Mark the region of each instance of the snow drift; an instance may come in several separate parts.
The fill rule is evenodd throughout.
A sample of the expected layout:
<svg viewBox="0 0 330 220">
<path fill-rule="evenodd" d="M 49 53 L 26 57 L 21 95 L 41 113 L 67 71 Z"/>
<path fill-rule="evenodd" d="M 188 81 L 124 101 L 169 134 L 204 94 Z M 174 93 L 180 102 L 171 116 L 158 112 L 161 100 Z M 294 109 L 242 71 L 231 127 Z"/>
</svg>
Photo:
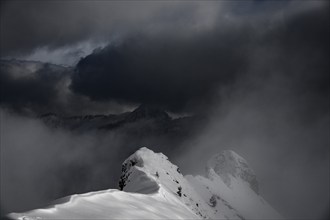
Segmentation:
<svg viewBox="0 0 330 220">
<path fill-rule="evenodd" d="M 54 206 L 30 211 L 23 213 L 10 213 L 9 217 L 15 219 L 33 220 L 40 219 L 197 219 L 277 219 L 282 217 L 270 206 L 265 201 L 258 193 L 258 185 L 255 174 L 244 159 L 232 151 L 225 151 L 221 154 L 215 156 L 208 162 L 206 176 L 183 176 L 177 166 L 171 163 L 163 153 L 155 153 L 147 148 L 143 147 L 125 160 L 122 166 L 122 174 L 119 181 L 119 189 L 112 189 L 69 196 Z"/>
</svg>

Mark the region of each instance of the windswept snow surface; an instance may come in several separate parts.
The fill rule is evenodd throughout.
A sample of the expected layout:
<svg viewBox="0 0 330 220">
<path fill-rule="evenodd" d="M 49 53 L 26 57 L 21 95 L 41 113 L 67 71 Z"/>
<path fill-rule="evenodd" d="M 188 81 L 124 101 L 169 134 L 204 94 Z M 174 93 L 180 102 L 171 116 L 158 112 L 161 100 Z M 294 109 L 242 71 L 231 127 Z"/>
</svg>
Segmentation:
<svg viewBox="0 0 330 220">
<path fill-rule="evenodd" d="M 12 213 L 8 216 L 15 219 L 29 220 L 44 219 L 277 219 L 281 217 L 257 194 L 253 184 L 257 184 L 255 176 L 245 160 L 232 151 L 226 151 L 210 160 L 207 167 L 207 176 L 183 176 L 180 172 L 179 168 L 171 163 L 166 156 L 161 153 L 155 153 L 147 148 L 142 148 L 125 160 L 122 166 L 122 175 L 119 182 L 119 190 L 113 189 L 70 196 L 66 202 L 42 209 L 38 209 L 23 213 Z"/>
<path fill-rule="evenodd" d="M 188 219 L 195 218 L 194 214 L 178 200 L 173 196 L 161 190 L 159 192 L 151 194 L 129 193 L 113 189 L 108 190 L 71 196 L 70 200 L 63 204 L 56 205 L 50 208 L 40 209 L 35 210 L 25 213 L 18 214 L 14 213 L 9 215 L 9 217 L 25 220 L 48 219 L 162 219 L 166 218 L 177 219 Z"/>
</svg>

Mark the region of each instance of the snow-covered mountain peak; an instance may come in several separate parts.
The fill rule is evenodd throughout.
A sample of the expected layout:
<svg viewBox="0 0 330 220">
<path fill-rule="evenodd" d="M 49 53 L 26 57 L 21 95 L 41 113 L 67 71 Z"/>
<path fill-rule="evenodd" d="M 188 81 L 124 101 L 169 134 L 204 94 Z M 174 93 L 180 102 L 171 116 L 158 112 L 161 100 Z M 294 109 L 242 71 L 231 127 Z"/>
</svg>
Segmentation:
<svg viewBox="0 0 330 220">
<path fill-rule="evenodd" d="M 172 192 L 176 195 L 181 186 L 180 183 L 185 184 L 185 179 L 176 165 L 172 164 L 164 154 L 160 153 L 156 153 L 146 147 L 142 147 L 137 151 L 125 160 L 122 165 L 122 174 L 119 181 L 119 189 L 124 191 L 131 192 L 141 192 L 145 193 L 145 191 L 141 189 L 146 181 L 150 182 L 154 182 L 159 187 L 161 186 Z M 177 196 L 181 197 L 180 192 Z"/>
<path fill-rule="evenodd" d="M 254 172 L 250 167 L 246 160 L 232 150 L 226 150 L 221 153 L 214 156 L 208 161 L 207 168 L 209 177 L 212 177 L 212 170 L 218 175 L 219 175 L 224 182 L 227 186 L 231 186 L 233 178 L 242 180 L 248 183 L 251 188 L 258 194 L 258 184 L 256 176 Z"/>
<path fill-rule="evenodd" d="M 167 156 L 161 153 L 156 153 L 146 147 L 142 147 L 133 154 L 126 159 L 123 164 L 126 164 L 132 162 L 133 160 L 135 165 L 142 167 L 146 164 L 146 166 L 155 165 L 152 163 L 154 163 L 159 160 L 163 161 L 168 160 Z"/>
<path fill-rule="evenodd" d="M 281 217 L 261 197 L 248 187 L 244 179 L 247 173 L 251 174 L 245 160 L 232 151 L 226 151 L 212 158 L 209 162 L 209 177 L 197 176 L 183 176 L 177 166 L 171 163 L 164 154 L 154 152 L 144 146 L 127 158 L 122 165 L 122 174 L 119 181 L 119 190 L 114 189 L 69 196 L 66 202 L 43 209 L 38 209 L 23 213 L 12 213 L 8 216 L 15 219 L 25 219 L 29 220 L 36 219 L 278 219 Z M 225 183 L 224 179 L 225 175 L 229 176 L 232 186 Z"/>
<path fill-rule="evenodd" d="M 157 161 L 159 162 L 167 159 L 167 157 L 161 153 L 155 153 L 147 148 L 143 147 L 137 151 L 125 160 L 122 165 L 122 174 L 119 181 L 119 189 L 127 192 L 131 192 L 150 193 L 157 191 L 159 188 L 159 184 L 155 177 L 158 177 L 159 175 L 157 171 L 155 171 L 154 166 L 156 166 Z"/>
<path fill-rule="evenodd" d="M 165 155 L 161 153 L 155 153 L 144 146 L 126 159 L 122 165 L 122 174 L 119 181 L 119 189 L 128 192 L 135 192 L 147 194 L 154 193 L 159 191 L 165 195 L 169 193 L 189 207 L 194 213 L 200 217 L 205 218 L 209 217 L 207 214 L 208 207 L 191 186 L 182 174 L 177 166 L 171 163 Z"/>
</svg>

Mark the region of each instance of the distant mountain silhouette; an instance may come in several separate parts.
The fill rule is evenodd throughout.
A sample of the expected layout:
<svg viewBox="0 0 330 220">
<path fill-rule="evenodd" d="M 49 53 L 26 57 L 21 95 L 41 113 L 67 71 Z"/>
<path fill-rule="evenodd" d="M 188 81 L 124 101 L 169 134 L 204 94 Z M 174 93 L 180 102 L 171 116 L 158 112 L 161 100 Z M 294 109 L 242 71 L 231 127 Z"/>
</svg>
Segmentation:
<svg viewBox="0 0 330 220">
<path fill-rule="evenodd" d="M 122 132 L 140 136 L 154 134 L 158 135 L 171 134 L 175 136 L 188 134 L 198 124 L 204 121 L 204 118 L 195 116 L 190 116 L 172 119 L 166 111 L 158 106 L 142 104 L 131 112 L 126 112 L 121 114 L 101 115 L 92 115 L 74 116 L 66 117 L 57 115 L 53 113 L 42 114 L 40 117 L 48 126 L 55 128 L 62 128 L 82 132 L 87 132 L 93 130 L 99 130 L 106 131 L 119 130 Z"/>
</svg>

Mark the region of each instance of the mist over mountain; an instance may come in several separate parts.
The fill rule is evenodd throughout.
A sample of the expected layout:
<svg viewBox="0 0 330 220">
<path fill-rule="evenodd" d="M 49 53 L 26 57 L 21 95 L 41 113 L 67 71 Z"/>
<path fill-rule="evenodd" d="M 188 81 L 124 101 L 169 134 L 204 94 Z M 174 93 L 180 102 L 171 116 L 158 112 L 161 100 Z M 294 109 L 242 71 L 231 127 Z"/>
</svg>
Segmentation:
<svg viewBox="0 0 330 220">
<path fill-rule="evenodd" d="M 153 173 L 157 167 L 133 166 L 135 182 L 146 180 L 148 193 L 153 192 L 166 208 L 183 217 L 206 215 L 213 218 L 226 216 L 234 219 L 259 213 L 254 207 L 246 205 L 238 206 L 247 209 L 238 211 L 230 197 L 245 195 L 227 189 L 231 185 L 244 183 L 256 198 L 262 197 L 287 219 L 319 219 L 329 214 L 330 76 L 330 34 L 329 1 L 321 1 L 153 1 L 5 1 L 0 2 L 0 186 L 1 216 L 11 213 L 19 213 L 40 208 L 59 198 L 76 194 L 82 195 L 69 197 L 84 204 L 90 198 L 106 196 L 117 201 L 125 201 L 142 209 L 141 204 L 161 208 L 152 203 L 149 195 L 141 195 L 148 202 L 139 204 L 133 194 L 108 190 L 117 188 L 122 172 L 118 167 L 131 155 L 144 146 L 155 152 L 161 152 L 179 167 L 185 178 L 174 172 L 173 175 L 186 181 L 203 205 L 198 208 L 192 202 L 187 210 L 184 197 L 184 185 L 179 196 L 175 181 L 167 178 L 164 185 L 171 181 L 170 190 L 165 190 L 174 203 L 167 203 L 156 189 L 162 183 L 164 175 L 157 179 Z M 86 206 L 99 208 L 97 202 Z M 135 187 L 126 183 L 128 191 Z"/>
</svg>

